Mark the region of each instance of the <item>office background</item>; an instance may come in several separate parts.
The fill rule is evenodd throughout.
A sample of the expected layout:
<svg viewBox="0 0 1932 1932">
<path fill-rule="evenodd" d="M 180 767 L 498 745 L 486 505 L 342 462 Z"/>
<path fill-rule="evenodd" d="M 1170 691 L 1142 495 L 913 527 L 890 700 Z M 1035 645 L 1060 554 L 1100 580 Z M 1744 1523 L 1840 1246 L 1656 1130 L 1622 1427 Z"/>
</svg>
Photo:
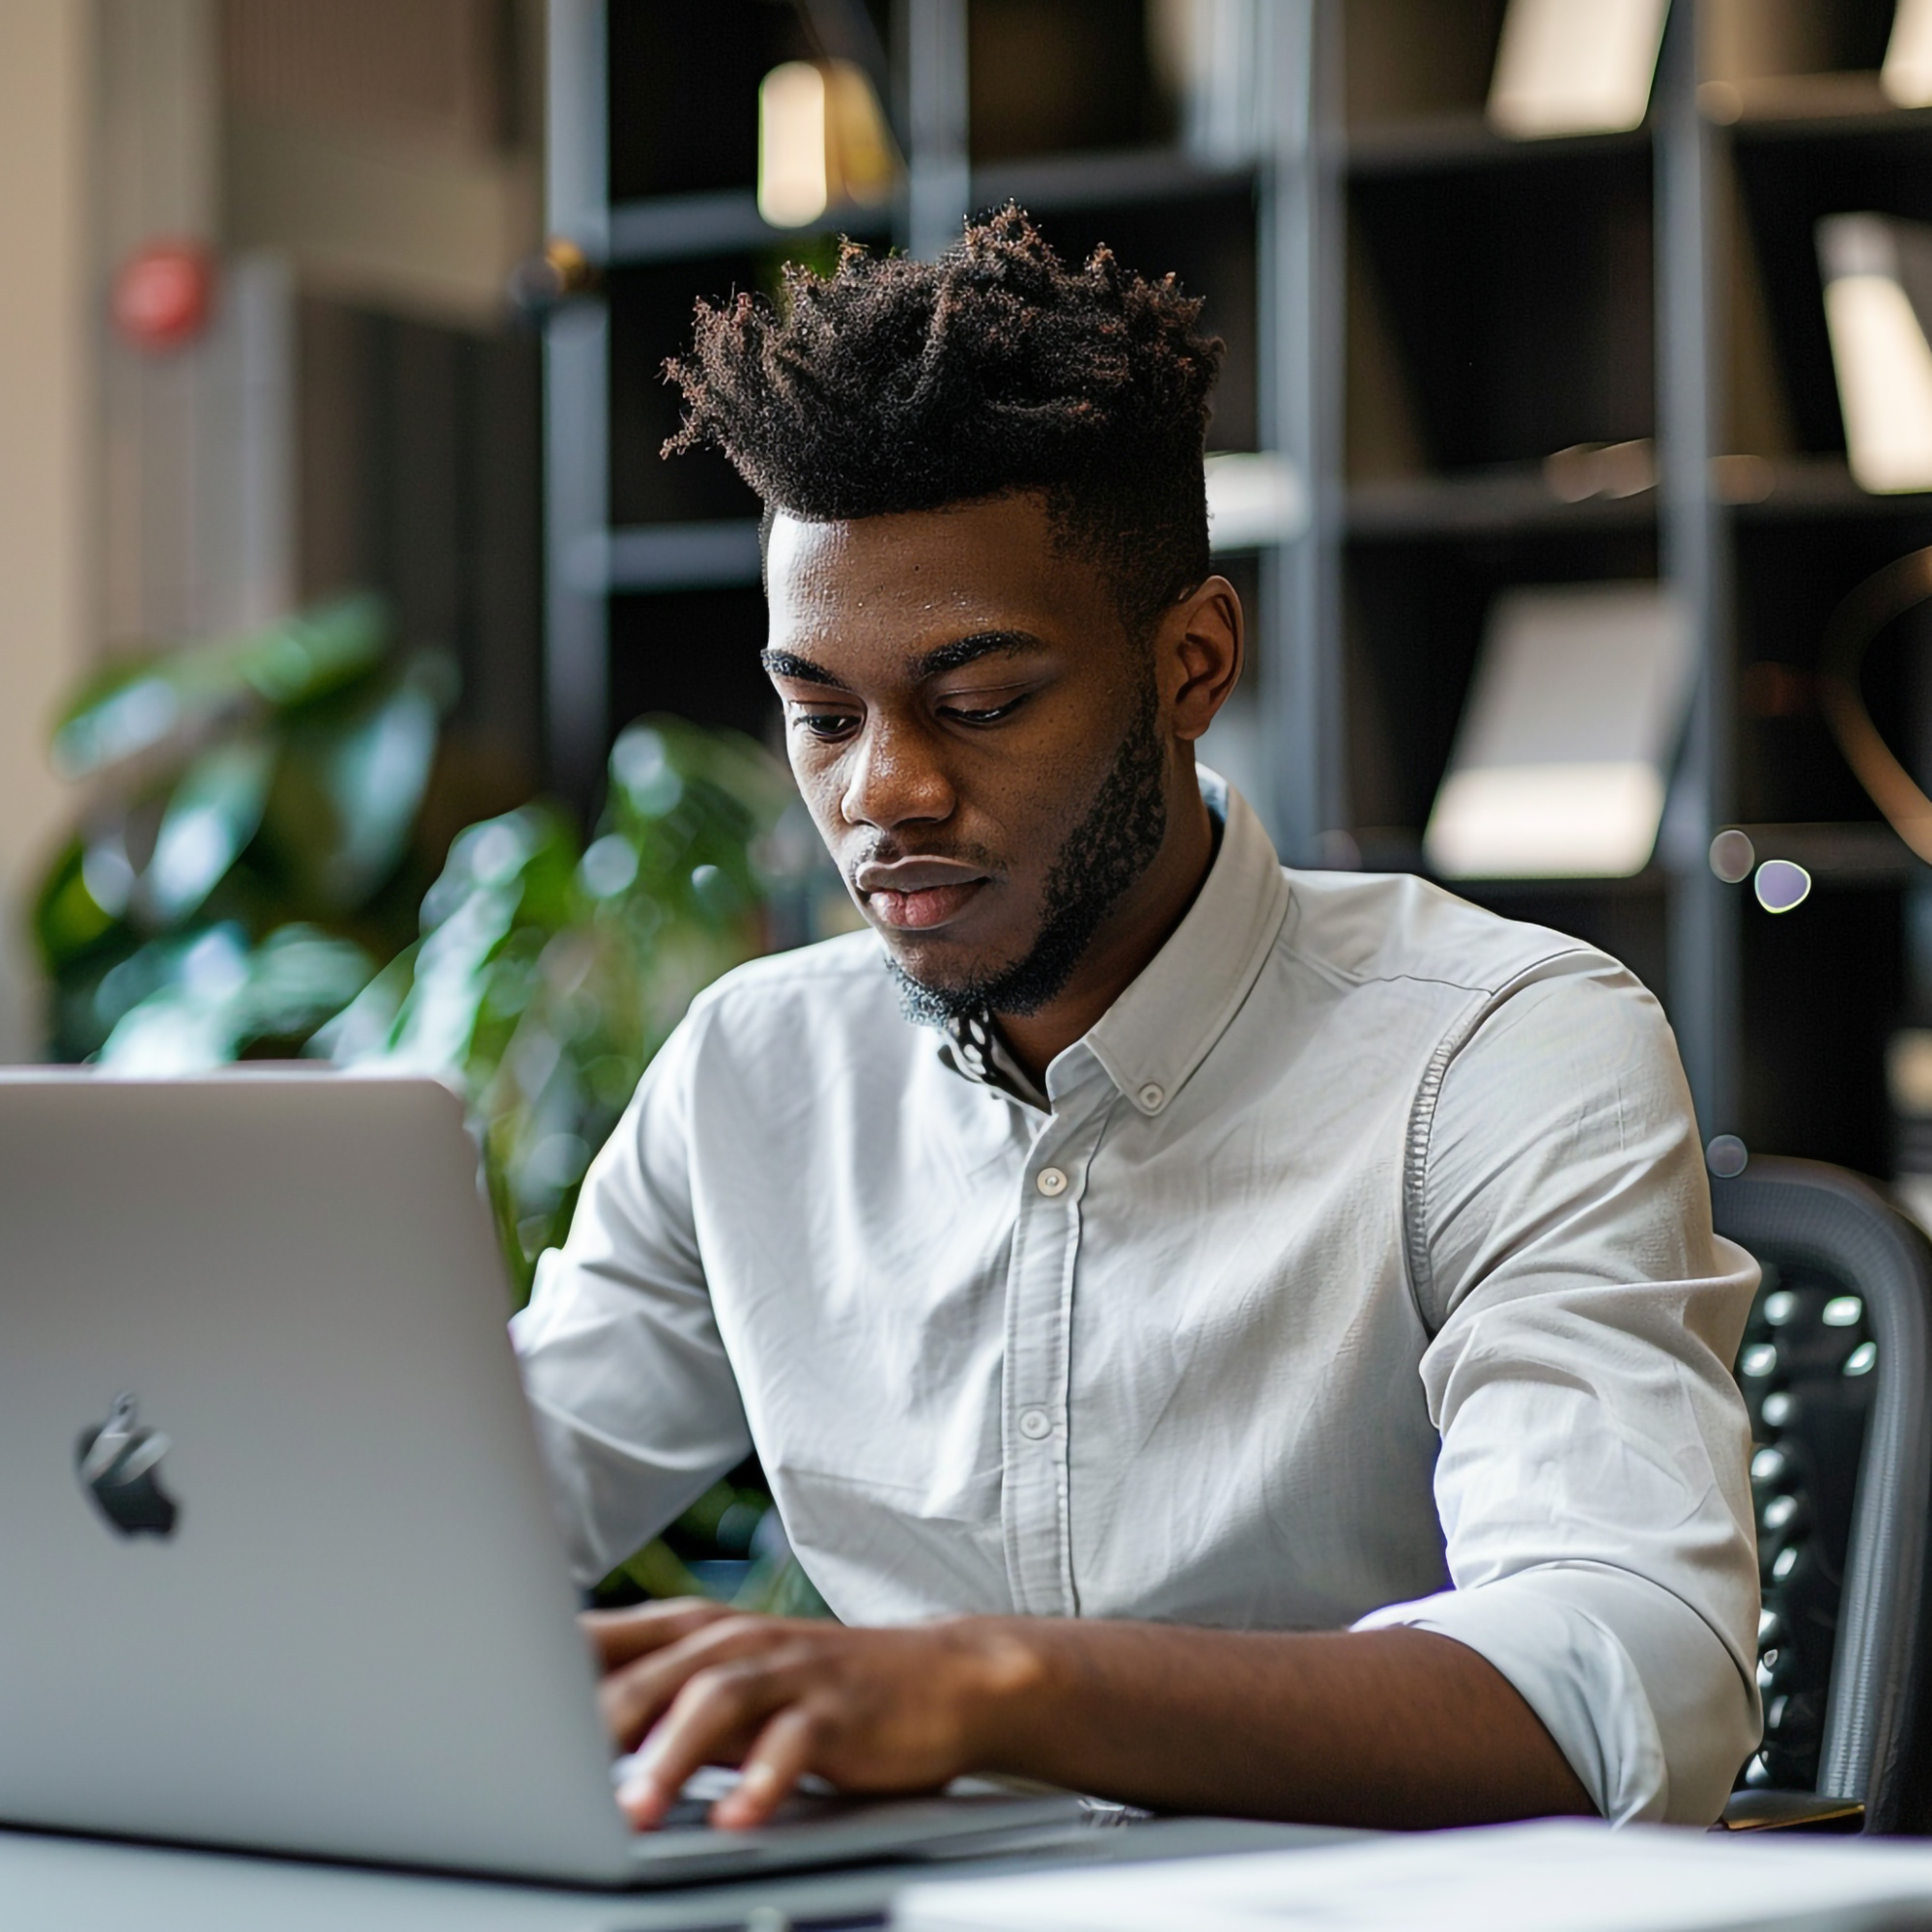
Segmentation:
<svg viewBox="0 0 1932 1932">
<path fill-rule="evenodd" d="M 657 712 L 771 741 L 753 498 L 715 456 L 658 461 L 675 403 L 658 377 L 698 297 L 775 287 L 785 261 L 829 262 L 838 234 L 930 253 L 968 209 L 1018 198 L 1069 254 L 1105 241 L 1131 267 L 1179 272 L 1230 348 L 1209 439 L 1217 549 L 1254 621 L 1254 676 L 1206 753 L 1250 793 L 1296 863 L 1430 869 L 1486 905 L 1579 933 L 1624 956 L 1667 1004 L 1719 1165 L 1753 1151 L 1825 1157 L 1908 1185 L 1932 1156 L 1932 903 L 1908 797 L 1854 768 L 1825 644 L 1832 614 L 1861 581 L 1932 541 L 1932 18 L 1907 0 L 9 0 L 0 14 L 0 235 L 14 265 L 0 304 L 0 873 L 7 896 L 4 1048 L 11 1057 L 173 1053 L 297 1052 L 404 946 L 461 827 L 504 821 L 568 870 L 605 835 L 599 900 L 636 901 L 646 809 L 606 768 L 629 722 Z M 760 776 L 738 771 L 747 819 L 703 864 L 744 873 L 703 971 L 743 949 L 831 929 L 840 908 Z M 1852 688 L 1909 785 L 1928 776 L 1926 644 L 1911 609 L 1870 630 Z M 208 654 L 328 605 L 361 693 L 316 752 L 318 684 L 274 697 L 248 667 Z M 380 713 L 405 773 L 380 825 L 343 804 Z M 601 1119 L 587 1058 L 572 1122 L 547 1121 L 556 1213 Z M 338 810 L 340 849 L 294 856 L 291 759 Z M 198 668 L 158 674 L 175 726 L 127 738 L 141 669 L 173 654 Z M 166 814 L 185 791 L 228 843 L 196 873 Z M 596 1062 L 611 1093 L 657 1037 L 647 1024 Z M 294 927 L 327 947 L 284 957 L 273 1004 L 261 949 Z M 207 1002 L 241 973 L 256 1008 L 210 1026 Z M 189 756 L 241 730 L 245 743 L 212 779 Z"/>
<path fill-rule="evenodd" d="M 1932 1218 L 1932 0 L 0 0 L 0 1056 L 179 1073 L 245 1058 L 402 1065 L 445 1079 L 469 1102 L 513 1285 L 564 1232 L 583 1169 L 689 995 L 739 958 L 838 929 L 853 918 L 775 758 L 753 497 L 716 455 L 658 460 L 677 411 L 659 374 L 702 298 L 778 289 L 786 263 L 830 267 L 840 236 L 932 254 L 970 210 L 1019 200 L 1061 249 L 1181 277 L 1229 349 L 1208 439 L 1213 545 L 1251 613 L 1252 676 L 1205 745 L 1297 865 L 1424 870 L 1485 906 L 1579 934 L 1626 959 L 1665 1004 L 1682 1043 L 1723 1214 L 1741 1235 L 1760 1195 L 1844 1192 L 1772 1156 L 1839 1162 Z M 1773 1268 L 1743 1352 L 1769 1605 L 1760 1674 L 1778 1718 L 1753 1780 L 1810 1789 L 1833 1646 L 1779 1634 L 1834 1625 L 1847 1549 L 1909 1547 L 1889 1519 L 1853 1532 L 1850 1480 L 1868 1417 L 1925 1408 L 1887 1292 L 1756 1228 Z M 701 1588 L 758 1607 L 813 1606 L 751 1463 L 608 1579 L 610 1601 Z"/>
</svg>

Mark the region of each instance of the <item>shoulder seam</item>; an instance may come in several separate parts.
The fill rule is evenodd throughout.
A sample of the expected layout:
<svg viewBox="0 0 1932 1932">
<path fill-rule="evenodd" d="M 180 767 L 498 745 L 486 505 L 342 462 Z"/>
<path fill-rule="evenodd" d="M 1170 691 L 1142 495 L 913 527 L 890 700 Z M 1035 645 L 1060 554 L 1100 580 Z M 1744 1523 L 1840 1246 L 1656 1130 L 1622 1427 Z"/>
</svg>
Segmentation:
<svg viewBox="0 0 1932 1932">
<path fill-rule="evenodd" d="M 1425 1068 L 1409 1115 L 1404 1155 L 1403 1187 L 1404 1253 L 1411 1298 L 1424 1332 L 1433 1339 L 1437 1331 L 1427 1307 L 1435 1286 L 1428 1243 L 1428 1160 L 1436 1107 L 1448 1066 L 1489 1009 L 1493 994 L 1476 988 L 1438 1041 Z"/>
<path fill-rule="evenodd" d="M 1426 1305 L 1435 1286 L 1428 1245 L 1428 1163 L 1436 1110 L 1448 1068 L 1485 1019 L 1501 1006 L 1507 995 L 1540 967 L 1571 953 L 1590 953 L 1598 950 L 1580 944 L 1556 949 L 1526 964 L 1495 986 L 1466 989 L 1471 995 L 1434 1048 L 1412 1102 L 1406 1137 L 1403 1181 L 1404 1252 L 1410 1294 L 1426 1334 L 1435 1335 Z M 1411 979 L 1420 976 L 1399 975 L 1388 978 Z M 1426 981 L 1451 986 L 1455 981 Z"/>
<path fill-rule="evenodd" d="M 1574 942 L 1546 952 L 1517 965 L 1501 978 L 1479 981 L 1410 972 L 1353 973 L 1292 942 L 1283 946 L 1282 951 L 1313 967 L 1355 985 L 1387 984 L 1404 981 L 1419 984 L 1442 986 L 1453 990 L 1492 997 L 1503 992 L 1541 966 L 1573 955 L 1596 953 L 1607 960 L 1610 956 L 1582 942 Z"/>
</svg>

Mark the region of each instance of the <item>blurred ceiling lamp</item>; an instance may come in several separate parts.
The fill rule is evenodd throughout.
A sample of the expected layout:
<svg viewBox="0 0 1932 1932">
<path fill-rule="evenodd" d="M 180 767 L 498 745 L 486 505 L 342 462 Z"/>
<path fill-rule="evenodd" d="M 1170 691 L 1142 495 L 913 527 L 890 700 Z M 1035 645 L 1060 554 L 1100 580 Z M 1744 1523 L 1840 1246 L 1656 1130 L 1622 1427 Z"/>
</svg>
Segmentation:
<svg viewBox="0 0 1932 1932">
<path fill-rule="evenodd" d="M 1284 458 L 1274 453 L 1216 453 L 1206 458 L 1206 485 L 1211 547 L 1216 552 L 1243 551 L 1294 540 L 1308 526 L 1309 503 L 1299 471 Z"/>
<path fill-rule="evenodd" d="M 1626 876 L 1641 870 L 1651 857 L 1664 806 L 1666 766 L 1683 724 L 1692 665 L 1690 631 L 1677 605 L 1653 582 L 1509 589 L 1492 606 L 1469 696 L 1424 839 L 1429 864 L 1443 877 L 1549 877 Z"/>
<path fill-rule="evenodd" d="M 1669 0 L 1509 0 L 1487 107 L 1488 122 L 1499 132 L 1515 138 L 1529 139 L 1629 130 L 1640 127 L 1647 111 Z"/>
<path fill-rule="evenodd" d="M 900 173 L 898 155 L 870 81 L 859 67 L 843 59 L 785 63 L 768 73 L 760 86 L 757 204 L 762 217 L 774 227 L 799 228 L 818 220 L 829 209 L 850 204 L 875 207 L 890 197 Z"/>
<path fill-rule="evenodd" d="M 1932 106 L 1932 0 L 1898 0 L 1881 73 L 1881 84 L 1887 97 L 1899 107 Z"/>
<path fill-rule="evenodd" d="M 1852 474 L 1861 488 L 1875 495 L 1932 490 L 1932 344 L 1928 344 L 1924 318 L 1932 309 L 1932 227 L 1864 213 L 1828 217 L 1817 225 L 1818 251 L 1825 283 L 1825 307 Z"/>
</svg>

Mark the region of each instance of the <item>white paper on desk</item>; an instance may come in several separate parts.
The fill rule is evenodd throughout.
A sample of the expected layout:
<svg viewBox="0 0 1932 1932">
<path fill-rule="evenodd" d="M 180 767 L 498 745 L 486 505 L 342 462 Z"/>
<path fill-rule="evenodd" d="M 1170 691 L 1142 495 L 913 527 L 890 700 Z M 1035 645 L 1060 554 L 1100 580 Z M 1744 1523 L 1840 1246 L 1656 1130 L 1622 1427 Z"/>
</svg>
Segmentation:
<svg viewBox="0 0 1932 1932">
<path fill-rule="evenodd" d="M 1817 1912 L 1903 1900 L 1932 1901 L 1932 1850 L 1895 1843 L 1710 1835 L 1677 1829 L 1546 1823 L 1383 1837 L 1352 1844 L 1133 1866 L 916 1886 L 899 1896 L 891 1922 L 905 1932 L 1715 1932 L 1715 1928 L 1765 1925 Z"/>
</svg>

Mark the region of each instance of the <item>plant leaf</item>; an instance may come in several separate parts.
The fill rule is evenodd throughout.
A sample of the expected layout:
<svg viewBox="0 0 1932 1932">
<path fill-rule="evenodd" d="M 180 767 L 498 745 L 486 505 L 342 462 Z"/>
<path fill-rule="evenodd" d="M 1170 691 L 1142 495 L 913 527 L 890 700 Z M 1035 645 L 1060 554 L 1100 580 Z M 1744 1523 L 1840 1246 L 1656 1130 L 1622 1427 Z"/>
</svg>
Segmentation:
<svg viewBox="0 0 1932 1932">
<path fill-rule="evenodd" d="M 412 660 L 397 675 L 375 678 L 311 707 L 289 723 L 287 749 L 267 810 L 267 837 L 304 902 L 331 914 L 361 904 L 393 873 L 406 852 L 434 767 L 440 714 L 451 696 L 448 660 L 426 654 Z"/>
<path fill-rule="evenodd" d="M 200 908 L 253 838 L 260 825 L 278 749 L 266 738 L 254 737 L 219 744 L 197 758 L 178 781 L 165 807 L 152 856 L 135 888 L 135 903 L 154 924 L 175 927 Z"/>
<path fill-rule="evenodd" d="M 52 742 L 53 762 L 65 778 L 99 775 L 198 729 L 225 712 L 292 708 L 330 693 L 370 669 L 383 656 L 388 633 L 387 611 L 380 599 L 357 595 L 292 616 L 242 637 L 162 651 L 122 662 L 88 683 L 58 720 Z"/>
<path fill-rule="evenodd" d="M 118 1071 L 151 1076 L 197 1073 L 233 1062 L 246 1048 L 264 1039 L 300 1039 L 354 998 L 374 971 L 375 963 L 361 948 L 304 924 L 284 925 L 251 950 L 239 926 L 223 924 L 155 950 L 165 981 L 122 1015 L 99 1053 L 99 1064 Z"/>
</svg>

